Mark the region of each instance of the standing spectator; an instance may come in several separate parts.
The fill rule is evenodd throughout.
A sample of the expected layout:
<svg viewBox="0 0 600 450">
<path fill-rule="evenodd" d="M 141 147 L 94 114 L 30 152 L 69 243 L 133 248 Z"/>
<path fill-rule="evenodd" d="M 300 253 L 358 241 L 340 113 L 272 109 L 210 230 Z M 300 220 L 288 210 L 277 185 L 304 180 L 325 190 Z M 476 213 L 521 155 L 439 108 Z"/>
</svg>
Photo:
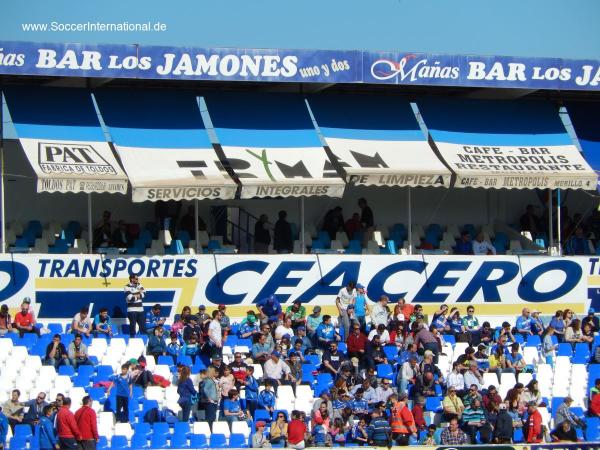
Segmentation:
<svg viewBox="0 0 600 450">
<path fill-rule="evenodd" d="M 43 409 L 49 403 L 45 401 L 46 397 L 46 392 L 39 392 L 36 398 L 32 400 L 22 403 L 22 406 L 29 408 L 24 415 L 22 423 L 25 424 L 29 424 L 34 432 L 35 427 L 39 422 L 40 419 L 43 415 Z"/>
<path fill-rule="evenodd" d="M 151 310 L 146 313 L 145 318 L 145 329 L 148 334 L 151 335 L 153 334 L 155 328 L 164 324 L 166 319 L 163 317 L 161 317 L 161 304 L 154 304 Z"/>
<path fill-rule="evenodd" d="M 9 310 L 8 305 L 2 304 L 0 307 L 0 336 L 3 336 L 10 332 L 17 332 L 17 330 L 13 328 L 11 315 L 9 314 Z"/>
<path fill-rule="evenodd" d="M 14 325 L 18 332 L 21 338 L 26 333 L 36 333 L 39 337 L 39 330 L 36 326 L 36 321 L 35 317 L 33 313 L 30 309 L 30 305 L 31 301 L 28 296 L 22 302 L 20 311 L 15 315 L 14 321 Z"/>
<path fill-rule="evenodd" d="M 254 376 L 254 366 L 248 366 L 246 370 L 246 376 L 242 384 L 245 388 L 245 398 L 246 406 L 250 413 L 250 417 L 254 417 L 254 412 L 256 411 L 258 403 L 258 395 L 259 385 L 258 381 Z"/>
<path fill-rule="evenodd" d="M 39 446 L 40 450 L 53 450 L 59 448 L 59 443 L 54 426 L 52 418 L 54 407 L 48 404 L 44 407 L 42 416 L 39 423 L 37 436 L 39 436 Z"/>
<path fill-rule="evenodd" d="M 296 299 L 292 304 L 286 308 L 285 317 L 291 319 L 292 327 L 295 331 L 299 327 L 305 325 L 306 319 L 306 308 L 302 304 L 301 300 Z"/>
<path fill-rule="evenodd" d="M 574 414 L 570 410 L 573 400 L 570 396 L 564 398 L 564 402 L 560 405 L 555 413 L 554 419 L 555 423 L 560 424 L 566 421 L 569 422 L 572 427 L 576 427 L 585 428 L 585 422 Z"/>
<path fill-rule="evenodd" d="M 72 321 L 71 328 L 71 333 L 84 335 L 87 337 L 89 337 L 92 331 L 93 326 L 93 322 L 89 316 L 89 309 L 86 305 L 86 307 L 81 308 L 80 312 L 75 315 Z"/>
<path fill-rule="evenodd" d="M 156 364 L 158 364 L 158 360 L 159 356 L 167 354 L 167 347 L 163 337 L 164 332 L 163 327 L 159 325 L 153 328 L 148 339 L 147 346 L 146 354 L 154 357 Z"/>
<path fill-rule="evenodd" d="M 213 366 L 209 366 L 207 370 L 207 375 L 202 385 L 203 394 L 202 396 L 205 402 L 205 418 L 211 428 L 217 417 L 217 413 L 219 402 L 219 395 L 216 378 L 217 374 L 216 370 Z"/>
<path fill-rule="evenodd" d="M 361 224 L 364 235 L 363 241 L 366 242 L 371 239 L 371 234 L 373 230 L 374 226 L 374 216 L 371 208 L 369 207 L 365 198 L 360 198 L 358 201 L 358 205 L 361 210 L 361 214 L 360 219 Z"/>
<path fill-rule="evenodd" d="M 222 335 L 224 339 L 230 334 L 231 330 L 231 322 L 229 317 L 226 313 L 226 305 L 222 304 L 218 304 L 218 309 L 220 313 L 220 317 L 219 322 L 220 322 Z"/>
<path fill-rule="evenodd" d="M 368 441 L 370 445 L 381 447 L 388 447 L 391 442 L 391 429 L 387 420 L 381 414 L 377 409 L 371 415 L 371 421 L 367 429 L 368 433 Z"/>
<path fill-rule="evenodd" d="M 405 393 L 401 393 L 398 397 L 398 399 L 392 401 L 390 422 L 392 438 L 398 446 L 408 446 L 410 435 L 416 435 L 417 431 L 413 415 L 407 405 L 407 396 Z"/>
<path fill-rule="evenodd" d="M 62 365 L 70 365 L 67 351 L 64 345 L 61 341 L 61 337 L 60 334 L 55 334 L 52 341 L 48 344 L 46 348 L 46 352 L 44 360 L 44 365 L 50 365 L 54 366 L 56 370 Z"/>
<path fill-rule="evenodd" d="M 460 429 L 458 422 L 458 418 L 452 417 L 449 421 L 448 427 L 442 431 L 440 438 L 442 445 L 449 445 L 453 446 L 460 445 L 464 445 L 469 443 L 469 439 L 465 433 Z"/>
<path fill-rule="evenodd" d="M 331 240 L 335 240 L 337 233 L 343 229 L 344 222 L 343 218 L 342 209 L 339 205 L 328 211 L 327 212 L 324 217 L 322 226 L 322 230 L 327 232 Z M 352 233 L 347 237 L 352 240 Z M 359 222 L 359 231 L 360 229 L 360 220 Z"/>
<path fill-rule="evenodd" d="M 14 431 L 15 425 L 23 423 L 24 410 L 23 406 L 19 400 L 20 395 L 20 391 L 18 389 L 14 389 L 11 393 L 11 399 L 4 403 L 2 410 L 6 416 L 11 429 L 14 436 Z"/>
<path fill-rule="evenodd" d="M 252 436 L 252 448 L 270 448 L 271 444 L 269 440 L 264 432 L 264 430 L 266 423 L 263 421 L 257 421 L 255 425 L 256 427 L 256 432 Z"/>
<path fill-rule="evenodd" d="M 349 240 L 355 239 L 354 238 L 355 233 L 360 232 L 362 228 L 360 219 L 360 215 L 357 213 L 353 213 L 352 217 L 345 222 L 344 227 L 346 233 Z"/>
<path fill-rule="evenodd" d="M 190 378 L 190 368 L 184 365 L 181 369 L 180 375 L 177 384 L 177 392 L 179 396 L 178 403 L 181 408 L 181 421 L 185 422 L 189 421 L 192 404 L 196 402 L 197 392 Z"/>
<path fill-rule="evenodd" d="M 268 222 L 268 218 L 266 214 L 261 214 L 258 221 L 256 222 L 254 230 L 254 252 L 258 254 L 264 254 L 268 253 L 269 247 L 271 243 L 271 237 Z"/>
<path fill-rule="evenodd" d="M 528 444 L 532 444 L 539 443 L 543 442 L 543 435 L 542 418 L 535 402 L 536 401 L 532 401 L 527 404 L 529 416 L 527 420 L 526 433 L 525 437 Z"/>
<path fill-rule="evenodd" d="M 137 275 L 131 274 L 129 277 L 129 282 L 124 288 L 126 296 L 127 310 L 127 315 L 130 327 L 129 332 L 130 337 L 134 337 L 136 333 L 136 324 L 139 328 L 139 332 L 142 334 L 146 334 L 144 313 L 143 306 L 143 300 L 146 294 L 145 290 L 141 284 Z"/>
<path fill-rule="evenodd" d="M 221 318 L 221 313 L 218 309 L 212 312 L 212 319 L 209 325 L 208 332 L 208 338 L 209 354 L 212 358 L 217 355 L 222 356 L 223 338 L 221 324 L 220 322 Z"/>
<path fill-rule="evenodd" d="M 347 338 L 349 333 L 350 321 L 348 314 L 348 306 L 354 305 L 356 293 L 355 287 L 355 283 L 351 280 L 345 287 L 341 288 L 337 296 L 336 300 L 336 304 L 340 317 L 341 327 L 343 330 L 344 342 Z"/>
<path fill-rule="evenodd" d="M 275 223 L 274 232 L 274 242 L 273 249 L 279 253 L 291 253 L 293 249 L 293 242 L 291 225 L 286 220 L 287 216 L 287 212 L 282 210 L 278 214 L 279 220 Z"/>
<path fill-rule="evenodd" d="M 295 449 L 304 449 L 306 445 L 304 440 L 305 435 L 308 431 L 305 423 L 300 419 L 300 415 L 298 411 L 293 410 L 291 414 L 291 420 L 288 425 L 288 447 Z"/>
<path fill-rule="evenodd" d="M 359 282 L 356 286 L 356 293 L 354 303 L 356 320 L 360 326 L 362 331 L 365 332 L 366 330 L 366 316 L 370 313 L 368 303 L 366 291 L 365 287 L 361 284 Z"/>
<path fill-rule="evenodd" d="M 81 435 L 76 421 L 74 415 L 70 410 L 71 404 L 71 400 L 69 397 L 65 397 L 61 406 L 56 415 L 56 425 L 59 442 L 61 449 L 77 449 L 79 444 L 76 442 L 81 440 Z"/>
<path fill-rule="evenodd" d="M 121 373 L 111 376 L 110 379 L 111 383 L 106 394 L 108 398 L 111 390 L 115 385 L 117 386 L 116 397 L 116 416 L 118 422 L 126 423 L 129 422 L 129 399 L 133 394 L 133 382 L 131 374 L 129 372 L 129 365 L 124 363 L 121 367 Z"/>
<path fill-rule="evenodd" d="M 439 347 L 439 343 L 436 336 L 432 331 L 435 327 L 432 325 L 428 328 L 425 324 L 421 324 L 420 328 L 415 337 L 414 342 L 418 349 L 420 344 L 425 351 L 430 350 L 433 354 L 433 360 L 434 364 L 438 364 Z"/>
<path fill-rule="evenodd" d="M 494 443 L 499 444 L 508 444 L 512 443 L 514 429 L 513 428 L 513 421 L 512 417 L 508 414 L 507 407 L 506 403 L 501 402 L 499 405 L 499 410 L 494 429 L 493 433 L 493 437 Z"/>
<path fill-rule="evenodd" d="M 386 295 L 382 295 L 379 299 L 377 303 L 373 307 L 371 313 L 371 320 L 374 327 L 376 327 L 381 324 L 387 327 L 389 320 L 389 311 L 388 306 L 389 299 Z"/>
<path fill-rule="evenodd" d="M 547 364 L 553 364 L 553 359 L 555 352 L 558 348 L 558 344 L 555 344 L 551 337 L 555 335 L 555 330 L 553 326 L 549 325 L 546 329 L 545 334 L 543 338 L 542 345 L 542 353 L 544 357 Z"/>
<path fill-rule="evenodd" d="M 99 436 L 97 426 L 97 422 L 96 413 L 92 407 L 92 400 L 90 396 L 87 395 L 82 398 L 82 407 L 77 410 L 74 417 L 80 432 L 80 448 L 83 450 L 96 450 L 96 444 L 99 440 Z"/>
<path fill-rule="evenodd" d="M 88 357 L 87 346 L 82 341 L 82 337 L 80 334 L 76 334 L 74 340 L 68 345 L 67 352 L 70 363 L 76 371 L 79 366 L 84 365 L 92 365 L 92 364 Z"/>
<path fill-rule="evenodd" d="M 108 308 L 102 307 L 97 315 L 95 316 L 93 324 L 94 328 L 94 336 L 103 335 L 106 337 L 113 337 L 113 325 L 110 317 L 108 313 Z"/>
</svg>

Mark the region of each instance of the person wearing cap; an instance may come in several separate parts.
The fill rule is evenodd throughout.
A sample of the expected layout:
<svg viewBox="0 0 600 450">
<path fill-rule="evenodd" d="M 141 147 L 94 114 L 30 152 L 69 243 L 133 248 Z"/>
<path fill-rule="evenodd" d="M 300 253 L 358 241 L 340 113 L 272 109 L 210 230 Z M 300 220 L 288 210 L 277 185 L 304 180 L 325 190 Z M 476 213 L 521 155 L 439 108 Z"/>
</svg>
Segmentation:
<svg viewBox="0 0 600 450">
<path fill-rule="evenodd" d="M 255 423 L 256 431 L 252 436 L 252 448 L 271 448 L 271 444 L 264 431 L 266 424 L 264 421 L 258 421 Z"/>
<path fill-rule="evenodd" d="M 555 423 L 560 424 L 567 420 L 573 427 L 585 428 L 585 422 L 574 414 L 570 410 L 573 400 L 570 396 L 566 396 L 562 404 L 558 407 L 555 413 L 554 419 Z"/>
<path fill-rule="evenodd" d="M 306 321 L 306 308 L 302 304 L 301 300 L 296 299 L 292 304 L 286 308 L 285 314 L 285 318 L 291 320 L 292 328 L 295 329 L 300 326 L 304 326 Z"/>
<path fill-rule="evenodd" d="M 146 292 L 144 288 L 141 284 L 137 275 L 131 274 L 129 277 L 129 283 L 124 288 L 127 306 L 127 315 L 129 323 L 129 331 L 130 337 L 134 337 L 136 333 L 136 325 L 137 325 L 141 334 L 146 334 L 145 325 L 145 316 L 143 308 L 143 299 L 145 298 Z"/>
<path fill-rule="evenodd" d="M 243 339 L 252 339 L 256 336 L 260 334 L 260 328 L 258 319 L 253 311 L 248 311 L 246 317 L 242 322 L 238 331 L 238 336 Z"/>
<path fill-rule="evenodd" d="M 537 405 L 535 401 L 531 401 L 527 404 L 527 408 L 529 415 L 526 425 L 526 443 L 531 444 L 539 443 L 543 442 L 543 433 L 542 418 L 541 414 L 538 410 Z"/>
<path fill-rule="evenodd" d="M 256 306 L 259 312 L 259 316 L 262 323 L 273 322 L 278 322 L 279 319 L 282 313 L 282 308 L 280 303 L 277 299 L 275 295 L 270 296 L 262 299 L 257 302 Z"/>
<path fill-rule="evenodd" d="M 499 401 L 498 406 L 499 410 L 496 419 L 496 421 L 493 432 L 493 442 L 497 444 L 511 444 L 512 442 L 514 431 L 513 422 L 512 418 L 508 412 L 508 407 L 506 403 L 500 402 Z"/>
<path fill-rule="evenodd" d="M 203 329 L 207 329 L 209 324 L 211 320 L 211 316 L 206 312 L 206 306 L 204 305 L 199 305 L 197 315 L 196 313 L 197 320 L 199 324 Z"/>
<path fill-rule="evenodd" d="M 355 285 L 355 281 L 349 281 L 346 286 L 341 288 L 337 296 L 335 301 L 340 317 L 339 323 L 343 331 L 344 341 L 346 340 L 349 334 L 350 325 L 350 321 L 348 313 L 348 308 L 350 305 L 354 305 L 356 293 Z"/>
<path fill-rule="evenodd" d="M 18 332 L 12 325 L 12 321 L 8 306 L 5 304 L 0 305 L 0 336 L 3 336 L 10 332 Z"/>
<path fill-rule="evenodd" d="M 27 333 L 34 333 L 39 336 L 40 335 L 39 330 L 36 326 L 36 321 L 35 316 L 31 310 L 30 307 L 31 300 L 27 296 L 22 302 L 20 311 L 15 315 L 14 322 L 14 326 L 19 333 L 20 337 Z"/>
<path fill-rule="evenodd" d="M 321 307 L 317 305 L 313 308 L 312 313 L 307 316 L 306 325 L 307 336 L 316 344 L 316 338 L 315 334 L 318 327 L 322 322 Z"/>
<path fill-rule="evenodd" d="M 272 380 L 275 386 L 283 384 L 288 384 L 295 383 L 296 379 L 292 375 L 289 367 L 281 357 L 280 353 L 276 351 L 273 351 L 270 358 L 265 362 L 263 368 L 264 378 Z"/>
<path fill-rule="evenodd" d="M 592 327 L 592 331 L 595 333 L 600 331 L 600 319 L 596 316 L 596 312 L 595 308 L 591 307 L 590 307 L 587 312 L 587 316 L 582 319 L 582 328 L 587 324 L 589 323 Z"/>
<path fill-rule="evenodd" d="M 151 309 L 151 310 L 146 313 L 145 318 L 145 323 L 146 331 L 148 335 L 152 335 L 154 330 L 158 326 L 162 326 L 165 322 L 166 319 L 163 317 L 161 317 L 161 304 L 154 304 Z"/>
<path fill-rule="evenodd" d="M 370 313 L 369 308 L 366 290 L 363 284 L 357 283 L 356 288 L 356 293 L 354 303 L 354 310 L 355 320 L 359 325 L 362 331 L 366 333 L 366 316 Z"/>
<path fill-rule="evenodd" d="M 310 338 L 307 335 L 305 326 L 300 326 L 296 328 L 294 341 L 300 340 L 302 344 L 300 352 L 304 355 L 314 353 L 313 348 L 314 350 L 314 345 Z"/>
</svg>

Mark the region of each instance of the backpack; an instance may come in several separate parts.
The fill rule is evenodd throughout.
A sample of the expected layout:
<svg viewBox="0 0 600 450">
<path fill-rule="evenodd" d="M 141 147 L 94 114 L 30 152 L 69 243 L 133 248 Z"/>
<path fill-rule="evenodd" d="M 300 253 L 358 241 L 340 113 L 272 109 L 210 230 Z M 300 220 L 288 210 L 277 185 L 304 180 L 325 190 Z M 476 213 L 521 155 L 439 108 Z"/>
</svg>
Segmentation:
<svg viewBox="0 0 600 450">
<path fill-rule="evenodd" d="M 161 415 L 161 422 L 165 422 L 169 424 L 173 424 L 179 420 L 177 416 L 174 412 L 174 411 L 166 407 L 163 407 L 163 408 L 160 415 Z"/>
<path fill-rule="evenodd" d="M 161 415 L 159 412 L 158 408 L 151 408 L 144 414 L 143 421 L 147 423 L 152 424 L 157 422 L 161 422 Z"/>
</svg>

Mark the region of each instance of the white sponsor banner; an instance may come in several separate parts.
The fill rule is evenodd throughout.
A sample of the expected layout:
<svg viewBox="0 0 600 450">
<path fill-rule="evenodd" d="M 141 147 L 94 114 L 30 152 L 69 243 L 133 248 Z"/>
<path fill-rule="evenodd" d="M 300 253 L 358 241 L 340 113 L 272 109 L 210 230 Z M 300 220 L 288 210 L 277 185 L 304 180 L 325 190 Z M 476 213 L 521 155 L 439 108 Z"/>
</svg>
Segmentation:
<svg viewBox="0 0 600 450">
<path fill-rule="evenodd" d="M 278 197 L 319 196 L 342 197 L 345 183 L 338 175 L 322 147 L 290 148 L 256 148 L 223 146 L 223 150 L 230 164 L 239 177 L 242 184 L 242 198 L 265 197 Z"/>
<path fill-rule="evenodd" d="M 145 148 L 126 147 L 117 145 L 118 151 L 133 188 L 133 202 L 168 200 L 219 199 L 230 199 L 234 198 L 237 186 L 222 167 L 214 150 L 206 148 L 185 149 Z"/>
<path fill-rule="evenodd" d="M 128 184 L 127 177 L 116 160 L 108 143 L 104 142 L 85 142 L 64 140 L 58 141 L 21 138 L 20 142 L 29 161 L 37 176 L 37 192 L 78 192 L 93 193 L 97 192 L 126 193 Z"/>
<path fill-rule="evenodd" d="M 365 140 L 325 137 L 328 146 L 349 175 L 347 182 L 358 185 L 395 186 L 449 186 L 451 174 L 435 155 L 426 141 L 399 141 Z"/>
<path fill-rule="evenodd" d="M 445 161 L 457 175 L 456 187 L 471 187 L 519 189 L 578 189 L 591 190 L 596 188 L 597 177 L 576 147 L 571 145 L 539 147 L 523 146 L 481 146 L 453 144 L 436 141 L 436 145 Z"/>
</svg>

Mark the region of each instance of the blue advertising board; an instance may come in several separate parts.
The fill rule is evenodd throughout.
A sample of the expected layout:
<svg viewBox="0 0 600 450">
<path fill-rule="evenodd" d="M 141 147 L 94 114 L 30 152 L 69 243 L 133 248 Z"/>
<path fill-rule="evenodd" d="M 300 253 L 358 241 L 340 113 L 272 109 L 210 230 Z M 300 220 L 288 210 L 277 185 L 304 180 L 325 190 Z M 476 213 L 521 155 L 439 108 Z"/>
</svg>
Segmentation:
<svg viewBox="0 0 600 450">
<path fill-rule="evenodd" d="M 17 42 L 0 42 L 0 75 L 30 75 L 71 77 L 108 77 L 112 78 L 270 82 L 339 83 L 367 83 L 405 85 L 446 86 L 596 91 L 600 89 L 600 61 L 547 58 L 530 58 L 416 53 L 374 52 L 351 50 L 317 50 L 167 47 L 131 45 L 105 45 Z"/>
</svg>

